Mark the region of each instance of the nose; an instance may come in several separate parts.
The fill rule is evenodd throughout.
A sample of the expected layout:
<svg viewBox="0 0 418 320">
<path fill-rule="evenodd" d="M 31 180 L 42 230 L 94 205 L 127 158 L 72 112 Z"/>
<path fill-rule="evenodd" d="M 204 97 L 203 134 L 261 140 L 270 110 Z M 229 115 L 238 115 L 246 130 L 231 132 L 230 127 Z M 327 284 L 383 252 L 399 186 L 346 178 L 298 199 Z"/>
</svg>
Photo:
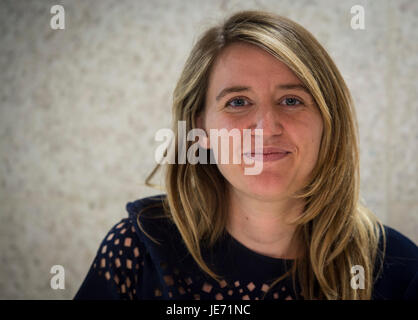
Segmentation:
<svg viewBox="0 0 418 320">
<path fill-rule="evenodd" d="M 282 120 L 276 107 L 272 105 L 268 105 L 257 108 L 253 125 L 253 129 L 263 129 L 263 135 L 267 137 L 267 136 L 271 136 L 280 135 L 283 129 L 281 122 Z"/>
</svg>

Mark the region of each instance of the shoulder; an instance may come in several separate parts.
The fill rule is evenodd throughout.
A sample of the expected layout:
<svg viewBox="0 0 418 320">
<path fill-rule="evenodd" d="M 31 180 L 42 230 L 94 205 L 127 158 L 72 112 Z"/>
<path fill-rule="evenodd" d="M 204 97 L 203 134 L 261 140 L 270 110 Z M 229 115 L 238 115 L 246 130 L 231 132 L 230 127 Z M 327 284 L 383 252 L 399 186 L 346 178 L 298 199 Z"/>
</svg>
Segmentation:
<svg viewBox="0 0 418 320">
<path fill-rule="evenodd" d="M 387 251 L 388 255 L 402 259 L 407 260 L 411 259 L 412 261 L 416 261 L 418 258 L 418 248 L 416 244 L 411 240 L 407 237 L 395 229 L 386 225 L 384 225 L 385 232 L 387 240 Z"/>
<path fill-rule="evenodd" d="M 153 196 L 139 199 L 126 203 L 126 209 L 128 212 L 131 223 L 138 237 L 147 251 L 152 253 L 154 257 L 166 255 L 168 257 L 174 254 L 181 255 L 185 255 L 186 253 L 185 246 L 179 231 L 165 207 L 166 195 L 163 194 Z"/>
<path fill-rule="evenodd" d="M 159 230 L 152 224 L 156 223 L 161 227 L 161 220 L 157 222 L 153 217 L 161 216 L 162 210 L 161 202 L 163 198 L 163 194 L 155 197 L 142 198 L 126 204 L 126 209 L 128 212 L 128 216 L 116 222 L 107 232 L 101 243 L 97 252 L 96 262 L 97 266 L 105 268 L 108 264 L 122 269 L 131 267 L 134 261 L 139 264 L 150 249 L 149 240 L 143 230 L 138 225 L 139 220 L 137 218 L 141 217 L 141 222 L 145 221 L 146 229 L 153 234 L 154 229 Z"/>
<path fill-rule="evenodd" d="M 375 297 L 379 299 L 403 299 L 418 298 L 418 247 L 413 241 L 394 228 L 384 225 L 384 229 L 386 238 L 386 245 L 383 263 L 383 268 L 381 273 L 376 281 L 375 288 Z M 380 247 L 382 249 L 383 239 L 381 236 Z"/>
<path fill-rule="evenodd" d="M 135 286 L 141 273 L 141 267 L 143 264 L 144 250 L 136 232 L 129 218 L 123 218 L 111 227 L 103 239 L 97 251 L 96 255 L 86 276 L 74 298 L 76 300 L 93 300 L 100 299 L 104 300 L 111 299 L 133 299 L 137 294 Z"/>
<path fill-rule="evenodd" d="M 107 279 L 110 275 L 105 273 L 111 269 L 126 271 L 133 270 L 131 271 L 138 270 L 139 266 L 142 262 L 145 249 L 139 238 L 134 226 L 129 218 L 123 218 L 111 227 L 103 239 L 98 249 L 93 267 L 98 269 L 100 276 L 101 272 Z"/>
<path fill-rule="evenodd" d="M 172 241 L 176 234 L 173 230 L 173 225 L 164 213 L 162 202 L 164 195 L 154 196 L 155 197 L 142 198 L 126 204 L 128 216 L 118 221 L 108 230 L 101 243 L 89 271 L 74 299 L 140 299 L 147 295 L 148 289 L 159 281 L 157 271 L 162 260 L 167 258 L 178 259 L 180 241 Z M 148 235 L 161 242 L 158 245 Z"/>
<path fill-rule="evenodd" d="M 177 230 L 170 216 L 167 212 L 164 205 L 166 198 L 166 194 L 160 194 L 154 196 L 142 198 L 127 203 L 126 207 L 131 223 L 140 239 L 146 243 L 152 238 L 156 240 L 163 240 L 167 237 L 167 233 L 174 232 Z"/>
<path fill-rule="evenodd" d="M 164 194 L 160 194 L 152 196 L 141 198 L 138 199 L 127 203 L 126 205 L 126 209 L 128 212 L 130 217 L 131 217 L 135 216 L 143 211 L 147 210 L 151 210 L 155 212 L 162 212 L 163 204 L 163 203 L 166 199 L 166 195 Z"/>
</svg>

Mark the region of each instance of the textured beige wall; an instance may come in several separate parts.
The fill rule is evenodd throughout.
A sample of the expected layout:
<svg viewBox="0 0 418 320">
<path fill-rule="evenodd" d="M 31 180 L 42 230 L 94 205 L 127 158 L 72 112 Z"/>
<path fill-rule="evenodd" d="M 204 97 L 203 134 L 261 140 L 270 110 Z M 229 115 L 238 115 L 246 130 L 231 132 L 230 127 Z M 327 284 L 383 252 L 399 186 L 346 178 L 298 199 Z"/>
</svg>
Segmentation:
<svg viewBox="0 0 418 320">
<path fill-rule="evenodd" d="M 111 226 L 127 214 L 124 209 L 126 202 L 160 192 L 143 186 L 144 176 L 154 167 L 155 133 L 160 128 L 169 127 L 171 94 L 184 62 L 197 36 L 218 19 L 239 9 L 266 9 L 289 17 L 305 26 L 323 43 L 337 63 L 355 98 L 360 128 L 361 146 L 361 190 L 363 198 L 382 220 L 418 242 L 417 195 L 417 139 L 418 1 L 301 1 L 297 0 L 231 1 L 0 1 L 0 8 L 0 281 L 0 299 L 71 299 L 79 287 L 102 239 Z M 66 11 L 66 30 L 50 29 L 50 7 L 55 4 L 63 4 Z M 352 30 L 350 26 L 350 8 L 356 4 L 363 4 L 366 15 L 366 30 Z M 49 269 L 55 264 L 64 265 L 66 273 L 65 290 L 51 290 Z"/>
</svg>

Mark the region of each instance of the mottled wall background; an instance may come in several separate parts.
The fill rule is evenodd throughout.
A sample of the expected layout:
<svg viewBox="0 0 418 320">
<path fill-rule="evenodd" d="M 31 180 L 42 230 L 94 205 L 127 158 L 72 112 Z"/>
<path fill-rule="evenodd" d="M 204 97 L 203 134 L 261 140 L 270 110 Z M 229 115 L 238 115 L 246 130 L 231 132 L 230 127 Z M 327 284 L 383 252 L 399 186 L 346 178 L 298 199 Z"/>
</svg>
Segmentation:
<svg viewBox="0 0 418 320">
<path fill-rule="evenodd" d="M 283 0 L 247 1 L 126 1 L 19 1 L 0 1 L 0 251 L 0 299 L 71 299 L 84 278 L 101 241 L 111 226 L 126 215 L 125 203 L 160 192 L 143 186 L 144 177 L 154 167 L 155 133 L 160 128 L 169 127 L 171 115 L 170 107 L 172 90 L 190 50 L 199 34 L 222 18 L 240 9 L 265 9 L 290 17 L 310 30 L 327 49 L 338 65 L 355 99 L 360 129 L 361 147 L 361 193 L 367 203 L 385 223 L 397 229 L 413 240 L 418 242 L 417 189 L 417 140 L 418 0 L 391 1 L 318 1 Z M 52 30 L 50 26 L 50 9 L 56 3 L 65 7 L 66 30 Z M 66 274 L 65 290 L 51 290 L 50 285 L 50 267 L 57 264 L 64 266 Z M 352 30 L 350 9 L 355 3 L 365 7 L 366 30 Z"/>
</svg>

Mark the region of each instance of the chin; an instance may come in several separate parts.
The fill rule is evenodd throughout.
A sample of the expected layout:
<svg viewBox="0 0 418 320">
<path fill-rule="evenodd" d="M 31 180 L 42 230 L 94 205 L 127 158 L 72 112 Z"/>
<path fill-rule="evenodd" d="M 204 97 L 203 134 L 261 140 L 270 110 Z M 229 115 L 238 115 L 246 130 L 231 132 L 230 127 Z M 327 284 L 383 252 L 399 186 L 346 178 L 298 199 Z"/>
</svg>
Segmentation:
<svg viewBox="0 0 418 320">
<path fill-rule="evenodd" d="M 284 197 L 289 196 L 290 185 L 288 181 L 289 177 L 284 175 L 276 174 L 269 172 L 263 172 L 259 175 L 248 176 L 243 176 L 244 182 L 239 184 L 243 185 L 242 186 L 241 190 L 248 194 L 260 199 L 271 200 L 276 200 Z"/>
<path fill-rule="evenodd" d="M 273 200 L 277 200 L 279 199 L 287 196 L 286 188 L 283 188 L 283 186 L 257 185 L 252 184 L 254 185 L 248 186 L 245 190 L 246 193 L 254 197 L 259 199 L 263 199 L 267 201 Z"/>
<path fill-rule="evenodd" d="M 271 200 L 276 200 L 281 198 L 290 196 L 290 192 L 293 178 L 290 170 L 284 170 L 284 168 L 280 168 L 268 166 L 264 166 L 262 172 L 257 175 L 244 175 L 244 167 L 239 168 L 235 167 L 224 166 L 220 168 L 222 174 L 233 188 L 248 195 L 250 195 L 260 199 Z"/>
</svg>

